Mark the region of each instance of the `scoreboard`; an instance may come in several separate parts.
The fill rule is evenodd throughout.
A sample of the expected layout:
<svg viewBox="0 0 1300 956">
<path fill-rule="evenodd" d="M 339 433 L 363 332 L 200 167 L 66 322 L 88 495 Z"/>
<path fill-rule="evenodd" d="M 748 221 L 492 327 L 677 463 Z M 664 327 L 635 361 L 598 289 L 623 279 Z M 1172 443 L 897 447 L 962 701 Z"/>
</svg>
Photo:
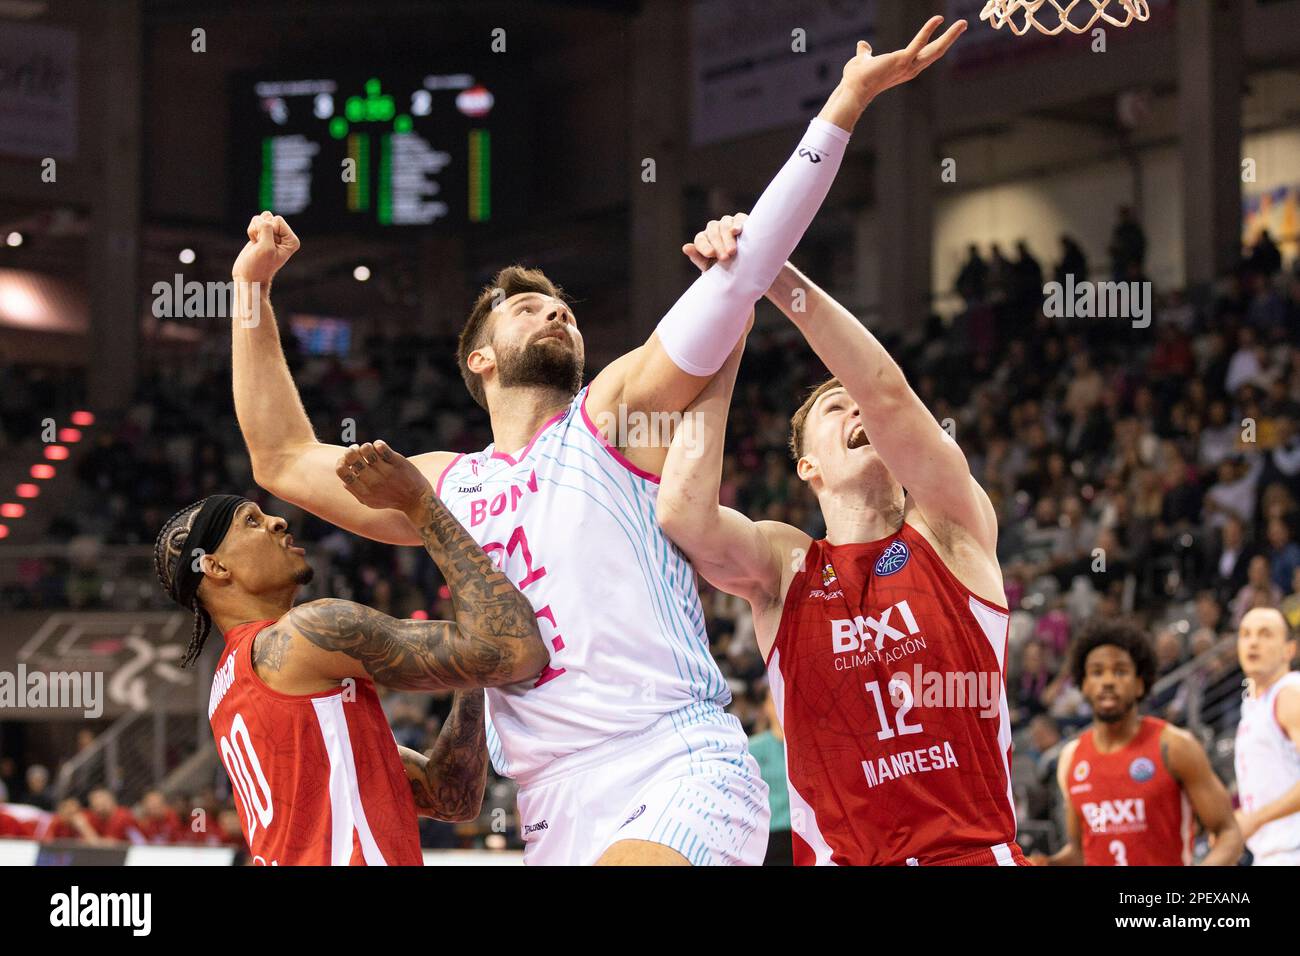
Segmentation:
<svg viewBox="0 0 1300 956">
<path fill-rule="evenodd" d="M 524 213 L 529 191 L 527 154 L 529 112 L 516 85 L 468 73 L 356 73 L 346 76 L 306 75 L 285 78 L 241 77 L 234 91 L 234 221 L 242 222 L 266 208 L 312 230 L 464 226 L 507 220 Z"/>
</svg>

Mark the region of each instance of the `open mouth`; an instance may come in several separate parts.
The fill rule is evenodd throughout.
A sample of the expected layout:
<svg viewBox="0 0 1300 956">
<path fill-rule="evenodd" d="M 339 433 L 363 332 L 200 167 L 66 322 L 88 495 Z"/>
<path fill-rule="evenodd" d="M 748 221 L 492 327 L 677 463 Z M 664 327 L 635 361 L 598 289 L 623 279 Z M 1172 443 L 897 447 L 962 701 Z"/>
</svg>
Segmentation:
<svg viewBox="0 0 1300 956">
<path fill-rule="evenodd" d="M 868 445 L 869 442 L 865 433 L 861 426 L 857 426 L 850 434 L 847 444 L 847 448 L 851 450 Z"/>
</svg>

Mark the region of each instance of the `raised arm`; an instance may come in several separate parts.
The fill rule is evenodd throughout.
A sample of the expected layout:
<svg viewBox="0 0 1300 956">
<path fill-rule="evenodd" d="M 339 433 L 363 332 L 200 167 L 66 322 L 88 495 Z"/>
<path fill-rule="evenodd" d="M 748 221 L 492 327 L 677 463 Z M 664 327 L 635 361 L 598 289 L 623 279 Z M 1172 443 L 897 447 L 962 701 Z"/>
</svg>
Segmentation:
<svg viewBox="0 0 1300 956">
<path fill-rule="evenodd" d="M 743 340 L 685 414 L 682 426 L 677 429 L 665 464 L 656 505 L 658 523 L 704 578 L 717 588 L 746 599 L 758 607 L 780 599 L 784 556 L 811 540 L 799 530 L 779 522 L 754 522 L 742 514 L 720 504 L 719 496 L 727 415 L 744 344 Z"/>
<path fill-rule="evenodd" d="M 907 492 L 936 535 L 951 540 L 953 530 L 964 532 L 990 559 L 996 554 L 997 518 L 987 496 L 971 474 L 966 458 L 954 439 L 937 422 L 907 382 L 901 369 L 871 332 L 848 311 L 788 262 L 767 295 L 800 330 L 816 353 L 858 406 L 863 431 L 891 474 Z"/>
<path fill-rule="evenodd" d="M 708 270 L 679 299 L 643 346 L 615 361 L 594 379 L 588 397 L 588 406 L 598 413 L 613 412 L 621 405 L 637 411 L 680 411 L 693 401 L 739 341 L 752 305 L 764 294 L 817 212 L 836 174 L 851 131 L 870 102 L 883 91 L 908 80 L 939 59 L 967 27 L 963 19 L 934 41 L 929 39 L 944 18 L 933 17 L 905 49 L 875 57 L 867 43 L 859 42 L 856 55 L 845 65 L 841 81 L 787 163 L 768 186 L 751 211 L 750 224 L 734 256 L 723 257 L 718 268 Z M 663 456 L 663 450 L 628 449 L 634 462 L 653 469 Z"/>
<path fill-rule="evenodd" d="M 450 712 L 432 749 L 426 755 L 400 746 L 399 752 L 411 786 L 418 814 L 449 822 L 462 822 L 476 819 L 481 809 L 486 783 L 488 757 L 486 748 L 483 692 L 475 691 L 456 691 Z"/>
<path fill-rule="evenodd" d="M 1234 816 L 1231 799 L 1226 789 L 1215 773 L 1201 744 L 1187 731 L 1168 725 L 1163 731 L 1161 741 L 1162 755 L 1169 771 L 1182 786 L 1202 826 L 1211 837 L 1212 848 L 1200 864 L 1206 866 L 1235 866 L 1244 851 L 1244 841 Z"/>
<path fill-rule="evenodd" d="M 271 283 L 276 273 L 299 248 L 299 241 L 283 218 L 264 212 L 249 222 L 249 240 L 237 259 L 232 271 L 236 291 L 232 320 L 232 376 L 236 415 L 250 456 L 254 478 L 265 490 L 338 526 L 368 538 L 394 544 L 413 545 L 421 543 L 403 514 L 373 510 L 358 504 L 334 478 L 335 464 L 345 448 L 321 443 L 316 438 L 286 362 L 270 298 Z M 453 457 L 445 452 L 417 457 L 417 465 L 435 477 Z"/>
</svg>

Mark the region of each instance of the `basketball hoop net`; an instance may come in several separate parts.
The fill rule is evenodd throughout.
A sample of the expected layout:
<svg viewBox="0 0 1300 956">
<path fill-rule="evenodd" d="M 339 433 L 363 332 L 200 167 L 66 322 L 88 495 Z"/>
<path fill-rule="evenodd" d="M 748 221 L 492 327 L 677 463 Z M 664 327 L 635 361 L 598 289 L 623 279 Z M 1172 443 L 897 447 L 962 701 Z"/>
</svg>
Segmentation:
<svg viewBox="0 0 1300 956">
<path fill-rule="evenodd" d="M 1086 33 L 1099 21 L 1121 28 L 1128 27 L 1134 20 L 1146 21 L 1150 18 L 1149 0 L 1113 0 L 1124 16 L 1113 15 L 1114 6 L 1107 10 L 1112 0 L 987 0 L 980 16 L 980 20 L 987 20 L 996 30 L 1006 25 L 1017 36 L 1023 35 L 1033 28 L 1046 35 L 1056 35 L 1065 30 L 1078 34 Z M 1082 3 L 1091 4 L 1093 13 L 1082 26 L 1071 19 L 1071 13 Z M 1037 16 L 1044 6 L 1055 9 L 1055 23 L 1049 11 L 1045 11 L 1049 23 L 1040 21 Z M 1083 10 L 1086 15 L 1088 7 L 1084 5 Z"/>
</svg>

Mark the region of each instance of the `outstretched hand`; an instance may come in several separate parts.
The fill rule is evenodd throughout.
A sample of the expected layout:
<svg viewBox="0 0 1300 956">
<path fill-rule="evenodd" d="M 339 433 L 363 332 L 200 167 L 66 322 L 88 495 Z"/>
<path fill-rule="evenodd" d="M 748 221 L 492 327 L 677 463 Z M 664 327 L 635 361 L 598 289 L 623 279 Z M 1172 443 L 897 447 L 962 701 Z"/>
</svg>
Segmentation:
<svg viewBox="0 0 1300 956">
<path fill-rule="evenodd" d="M 905 49 L 877 55 L 866 41 L 858 41 L 856 55 L 844 66 L 843 82 L 859 95 L 863 106 L 880 93 L 910 80 L 943 57 L 956 40 L 968 28 L 965 19 L 956 22 L 937 39 L 930 39 L 945 18 L 935 15 L 923 26 Z"/>
</svg>

